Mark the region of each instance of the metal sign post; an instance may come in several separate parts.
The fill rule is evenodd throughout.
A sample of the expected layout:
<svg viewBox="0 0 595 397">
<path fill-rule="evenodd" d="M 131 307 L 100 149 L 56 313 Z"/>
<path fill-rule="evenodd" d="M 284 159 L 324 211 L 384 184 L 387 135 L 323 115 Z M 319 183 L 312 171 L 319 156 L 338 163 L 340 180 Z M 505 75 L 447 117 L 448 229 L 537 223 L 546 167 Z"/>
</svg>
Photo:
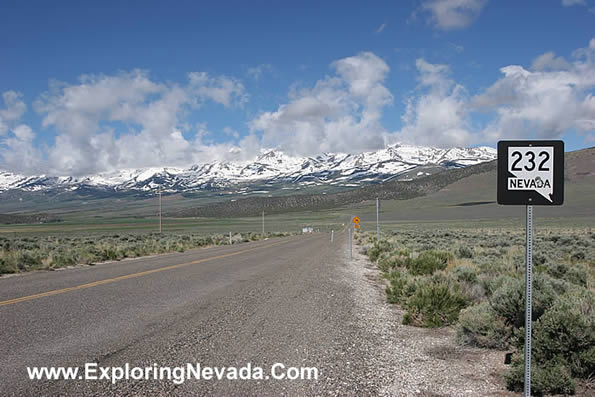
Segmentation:
<svg viewBox="0 0 595 397">
<path fill-rule="evenodd" d="M 531 349 L 532 327 L 532 283 L 533 241 L 533 205 L 562 205 L 564 198 L 564 141 L 499 141 L 498 148 L 497 202 L 502 205 L 526 205 L 526 270 L 525 343 L 524 362 L 525 366 L 524 397 L 531 397 Z"/>
<path fill-rule="evenodd" d="M 350 225 L 349 230 L 349 245 L 350 257 L 350 261 L 352 258 L 352 228 Z"/>
<path fill-rule="evenodd" d="M 525 330 L 525 375 L 524 392 L 527 397 L 531 395 L 531 341 L 532 319 L 532 263 L 533 229 L 533 205 L 527 205 L 526 208 L 526 307 Z"/>
<path fill-rule="evenodd" d="M 359 229 L 361 220 L 358 216 L 355 216 L 352 220 L 352 224 L 349 225 L 349 235 L 350 255 L 350 259 L 352 259 L 352 240 L 353 234 L 355 229 Z"/>
</svg>

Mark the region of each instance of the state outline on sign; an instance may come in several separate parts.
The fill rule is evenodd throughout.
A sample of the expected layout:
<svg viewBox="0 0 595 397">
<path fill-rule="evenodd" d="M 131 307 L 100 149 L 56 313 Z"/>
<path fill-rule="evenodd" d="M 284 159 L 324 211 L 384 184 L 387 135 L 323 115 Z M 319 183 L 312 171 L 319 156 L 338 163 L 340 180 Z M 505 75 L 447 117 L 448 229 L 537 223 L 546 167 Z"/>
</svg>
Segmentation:
<svg viewBox="0 0 595 397">
<path fill-rule="evenodd" d="M 553 152 L 554 150 L 552 146 L 508 146 L 508 172 L 514 176 L 507 178 L 507 186 L 508 190 L 516 190 L 535 191 L 550 202 L 553 202 L 553 177 L 554 167 Z"/>
</svg>

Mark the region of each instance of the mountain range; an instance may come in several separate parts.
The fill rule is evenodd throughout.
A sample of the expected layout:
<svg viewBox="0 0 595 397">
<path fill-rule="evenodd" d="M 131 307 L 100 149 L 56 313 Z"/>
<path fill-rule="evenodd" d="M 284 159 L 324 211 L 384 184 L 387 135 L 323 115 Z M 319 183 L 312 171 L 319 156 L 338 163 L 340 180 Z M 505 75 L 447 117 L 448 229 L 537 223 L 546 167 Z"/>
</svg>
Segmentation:
<svg viewBox="0 0 595 397">
<path fill-rule="evenodd" d="M 49 193 L 72 192 L 115 192 L 152 193 L 159 188 L 166 193 L 187 193 L 208 190 L 232 189 L 237 194 L 268 193 L 268 188 L 277 189 L 297 190 L 311 186 L 357 187 L 363 184 L 385 182 L 393 179 L 408 180 L 427 175 L 449 168 L 460 168 L 496 159 L 496 149 L 488 147 L 446 149 L 396 144 L 377 151 L 356 154 L 327 153 L 314 157 L 301 157 L 291 156 L 279 150 L 263 150 L 253 161 L 233 162 L 214 162 L 194 165 L 188 168 L 163 167 L 159 168 L 128 169 L 78 177 L 45 175 L 27 176 L 0 170 L 0 193 L 14 191 Z"/>
</svg>

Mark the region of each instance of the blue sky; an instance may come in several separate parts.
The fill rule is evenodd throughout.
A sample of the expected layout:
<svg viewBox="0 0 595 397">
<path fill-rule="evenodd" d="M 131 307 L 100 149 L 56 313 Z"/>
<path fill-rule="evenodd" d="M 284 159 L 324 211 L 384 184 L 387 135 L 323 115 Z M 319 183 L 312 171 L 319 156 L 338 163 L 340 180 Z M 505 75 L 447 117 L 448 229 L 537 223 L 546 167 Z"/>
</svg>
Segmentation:
<svg viewBox="0 0 595 397">
<path fill-rule="evenodd" d="M 365 151 L 396 142 L 447 147 L 493 145 L 501 138 L 564 138 L 568 150 L 593 146 L 595 127 L 595 0 L 497 1 L 478 0 L 358 1 L 296 2 L 280 1 L 154 2 L 150 1 L 86 2 L 4 1 L 0 14 L 0 32 L 3 36 L 0 88 L 0 168 L 23 173 L 83 174 L 119 168 L 186 165 L 215 160 L 243 160 L 257 155 L 262 148 L 278 147 L 294 155 L 313 155 L 326 151 Z"/>
</svg>

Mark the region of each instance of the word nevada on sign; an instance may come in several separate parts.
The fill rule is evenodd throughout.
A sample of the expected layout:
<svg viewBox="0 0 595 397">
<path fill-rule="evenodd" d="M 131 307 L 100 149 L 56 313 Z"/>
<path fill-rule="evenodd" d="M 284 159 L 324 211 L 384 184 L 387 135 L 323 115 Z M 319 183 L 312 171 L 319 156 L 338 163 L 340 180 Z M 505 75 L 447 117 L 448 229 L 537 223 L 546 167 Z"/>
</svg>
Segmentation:
<svg viewBox="0 0 595 397">
<path fill-rule="evenodd" d="M 537 141 L 498 141 L 498 173 L 497 200 L 499 204 L 506 205 L 562 205 L 564 197 L 564 141 Z"/>
</svg>

